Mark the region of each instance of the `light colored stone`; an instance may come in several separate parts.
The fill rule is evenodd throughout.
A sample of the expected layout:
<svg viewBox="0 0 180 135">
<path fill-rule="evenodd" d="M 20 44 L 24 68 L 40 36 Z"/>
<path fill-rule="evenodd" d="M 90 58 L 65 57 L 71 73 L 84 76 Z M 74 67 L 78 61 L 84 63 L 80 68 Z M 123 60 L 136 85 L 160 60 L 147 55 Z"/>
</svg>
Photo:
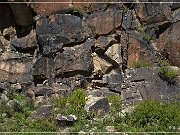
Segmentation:
<svg viewBox="0 0 180 135">
<path fill-rule="evenodd" d="M 175 81 L 175 85 L 180 88 L 180 76 L 179 76 L 177 77 L 176 77 L 174 81 Z"/>
<path fill-rule="evenodd" d="M 12 88 L 16 90 L 18 90 L 22 89 L 22 87 L 20 83 L 15 83 L 17 84 L 12 84 L 11 87 Z"/>
<path fill-rule="evenodd" d="M 108 62 L 103 59 L 96 54 L 94 52 L 93 57 L 94 69 L 94 73 L 100 74 L 98 73 L 103 74 L 107 73 L 107 72 L 111 67 L 112 69 L 112 65 Z"/>
<path fill-rule="evenodd" d="M 105 55 L 106 55 L 115 62 L 119 65 L 123 64 L 122 63 L 121 49 L 121 45 L 119 44 L 115 44 L 110 47 L 108 49 L 105 53 Z"/>
<path fill-rule="evenodd" d="M 7 104 L 10 108 L 14 108 L 14 107 L 16 103 L 14 100 L 10 100 Z"/>
<path fill-rule="evenodd" d="M 8 102 L 9 98 L 4 94 L 1 95 L 1 100 L 4 102 Z"/>
<path fill-rule="evenodd" d="M 115 127 L 113 126 L 107 126 L 106 129 L 108 132 L 115 132 Z"/>
<path fill-rule="evenodd" d="M 18 73 L 29 73 L 29 71 L 30 71 L 32 66 L 31 63 L 27 63 L 27 64 L 20 63 L 13 61 L 11 63 L 9 62 L 0 62 L 0 70 L 7 71 L 5 72 Z"/>
<path fill-rule="evenodd" d="M 3 36 L 10 36 L 16 34 L 16 32 L 15 28 L 11 26 L 12 27 L 7 28 L 3 30 Z"/>
<path fill-rule="evenodd" d="M 12 52 L 8 51 L 9 52 L 4 52 L 1 56 L 0 58 L 4 60 L 17 59 L 27 58 L 27 56 L 25 54 L 16 52 Z"/>
</svg>

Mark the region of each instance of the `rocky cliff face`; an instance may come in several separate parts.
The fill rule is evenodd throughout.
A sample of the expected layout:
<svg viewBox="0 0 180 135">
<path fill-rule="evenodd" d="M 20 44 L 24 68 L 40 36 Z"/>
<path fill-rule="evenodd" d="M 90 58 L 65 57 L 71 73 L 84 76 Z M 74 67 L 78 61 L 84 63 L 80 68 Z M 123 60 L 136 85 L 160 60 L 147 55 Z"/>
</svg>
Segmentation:
<svg viewBox="0 0 180 135">
<path fill-rule="evenodd" d="M 152 4 L 140 3 L 101 3 L 95 4 L 88 0 L 82 0 L 86 3 L 76 3 L 76 0 L 71 0 L 69 3 L 57 4 L 34 3 L 28 4 L 28 2 L 21 4 L 0 4 L 0 16 L 2 19 L 0 23 L 0 28 L 1 32 L 0 37 L 0 88 L 2 91 L 9 90 L 16 90 L 20 89 L 28 96 L 32 98 L 37 98 L 40 96 L 64 96 L 79 87 L 83 88 L 88 92 L 98 91 L 102 93 L 109 93 L 113 92 L 121 94 L 121 100 L 127 105 L 150 98 L 161 100 L 179 99 L 180 85 L 180 81 L 179 77 L 180 73 L 180 39 L 180 5 L 172 3 L 156 3 Z M 177 68 L 175 77 L 163 79 L 160 75 L 161 68 L 164 61 L 168 61 L 173 66 L 169 66 L 170 71 Z M 33 2 L 39 2 L 42 0 L 33 0 Z"/>
</svg>

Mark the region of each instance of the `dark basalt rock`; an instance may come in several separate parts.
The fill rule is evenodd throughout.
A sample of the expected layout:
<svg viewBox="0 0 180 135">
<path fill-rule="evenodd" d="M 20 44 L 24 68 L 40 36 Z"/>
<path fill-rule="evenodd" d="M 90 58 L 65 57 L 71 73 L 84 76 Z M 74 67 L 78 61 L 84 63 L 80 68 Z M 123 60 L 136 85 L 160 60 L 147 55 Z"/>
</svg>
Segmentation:
<svg viewBox="0 0 180 135">
<path fill-rule="evenodd" d="M 32 116 L 30 116 L 34 119 L 40 119 L 49 117 L 51 115 L 52 109 L 53 106 L 49 105 L 42 105 L 40 108 L 33 112 Z"/>
<path fill-rule="evenodd" d="M 5 81 L 4 83 L 0 83 L 0 93 L 3 92 L 3 91 L 8 89 L 7 83 Z"/>
<path fill-rule="evenodd" d="M 157 49 L 159 53 L 160 53 L 172 63 L 173 65 L 180 66 L 180 29 L 179 31 L 180 27 L 180 21 L 177 22 L 173 24 L 162 34 L 160 36 L 155 46 L 156 46 Z"/>
<path fill-rule="evenodd" d="M 84 22 L 87 26 L 89 30 L 90 29 L 89 31 L 92 31 L 93 35 L 104 35 L 109 33 L 115 29 L 121 26 L 122 16 L 122 10 L 118 8 L 120 8 L 121 7 L 117 7 L 115 8 L 109 9 L 105 11 L 103 11 L 97 12 L 91 15 L 86 19 L 85 18 Z"/>
<path fill-rule="evenodd" d="M 56 118 L 56 120 L 58 124 L 58 126 L 71 126 L 77 121 L 77 117 L 74 115 L 70 115 L 66 116 L 59 114 L 58 114 Z"/>
<path fill-rule="evenodd" d="M 36 32 L 35 31 L 31 31 L 31 33 L 24 37 L 20 38 L 15 37 L 11 39 L 11 45 L 18 50 L 23 51 L 34 49 L 38 46 L 37 45 Z"/>
<path fill-rule="evenodd" d="M 55 65 L 56 75 L 59 75 L 66 74 L 74 72 L 82 74 L 89 74 L 91 71 L 93 67 L 91 52 L 91 47 L 94 43 L 93 40 L 89 39 L 83 44 L 78 46 L 72 47 L 64 48 L 64 50 L 61 54 L 61 52 L 57 53 L 57 55 L 55 59 Z M 83 73 L 80 73 L 81 72 Z"/>
<path fill-rule="evenodd" d="M 88 94 L 93 96 L 86 105 L 86 110 L 91 111 L 101 112 L 102 109 L 105 113 L 109 111 L 109 104 L 106 97 L 113 94 L 121 94 L 121 98 L 124 104 L 132 104 L 150 98 L 165 101 L 173 99 L 179 100 L 179 76 L 173 79 L 171 83 L 159 76 L 159 68 L 143 68 L 137 69 L 134 67 L 149 66 L 160 66 L 166 58 L 172 65 L 180 66 L 180 39 L 179 35 L 180 23 L 179 5 L 174 3 L 169 4 L 154 0 L 155 4 L 150 0 L 141 0 L 135 4 L 136 0 L 131 0 L 127 3 L 97 3 L 88 3 L 89 0 L 82 0 L 87 3 L 73 3 L 79 0 L 73 0 L 66 3 L 58 4 L 52 3 L 48 5 L 47 3 L 30 3 L 31 8 L 35 11 L 34 24 L 32 27 L 32 19 L 33 15 L 31 10 L 27 3 L 15 5 L 0 4 L 0 11 L 5 11 L 4 14 L 0 12 L 1 23 L 0 24 L 0 92 L 8 92 L 13 91 L 24 92 L 30 100 L 40 103 L 44 97 L 66 97 L 70 95 L 72 91 L 81 88 L 87 90 Z M 51 107 L 47 106 L 43 106 L 33 114 L 34 119 L 43 118 L 50 115 L 51 111 Z M 69 116 L 60 115 L 56 117 L 60 125 L 68 125 L 74 123 L 74 119 Z M 124 0 L 115 0 L 115 2 L 127 2 Z M 27 10 L 21 14 L 19 9 Z M 37 2 L 42 2 L 42 0 L 33 0 Z M 105 0 L 105 2 L 109 2 L 114 0 Z M 6 81 L 9 86 L 5 86 Z M 143 2 L 150 2 L 148 4 Z M 97 2 L 97 0 L 92 1 Z"/>
<path fill-rule="evenodd" d="M 126 72 L 126 76 L 128 76 L 128 80 L 131 82 L 130 85 L 129 90 L 135 93 L 136 93 L 140 92 L 140 96 L 141 94 L 143 100 L 150 98 L 159 100 L 163 101 L 167 101 L 176 99 L 178 96 L 179 91 L 180 89 L 174 85 L 168 85 L 168 83 L 162 80 L 159 75 L 159 68 L 141 68 L 139 69 L 127 69 Z"/>
<path fill-rule="evenodd" d="M 135 11 L 138 18 L 140 18 L 141 23 L 148 25 L 149 24 L 157 23 L 161 23 L 165 21 L 169 20 L 169 19 L 171 15 L 171 9 L 168 4 L 164 3 L 147 3 L 149 4 L 143 3 L 137 3 L 135 6 Z M 146 2 L 150 2 L 150 0 L 145 0 Z"/>
<path fill-rule="evenodd" d="M 66 74 L 60 78 L 57 77 L 56 80 L 57 83 L 62 84 L 66 86 L 65 89 L 69 91 L 75 90 L 74 89 L 79 87 L 84 88 L 86 85 L 87 81 L 85 75 L 81 75 L 81 72 L 75 72 L 71 74 L 69 74 L 69 78 L 68 75 L 68 74 Z M 67 77 L 65 77 L 66 75 L 67 75 Z"/>
<path fill-rule="evenodd" d="M 171 9 L 174 10 L 178 9 L 179 7 L 180 9 L 180 3 L 176 3 L 180 1 L 178 0 L 172 0 L 173 4 L 171 5 Z"/>
<path fill-rule="evenodd" d="M 114 37 L 110 36 L 101 36 L 96 40 L 95 45 L 95 52 L 99 54 L 103 54 L 109 46 L 115 43 L 117 43 L 116 39 Z"/>
<path fill-rule="evenodd" d="M 51 96 L 53 94 L 53 90 L 52 87 L 44 85 L 40 86 L 38 86 L 34 88 L 35 97 L 36 96 Z"/>
<path fill-rule="evenodd" d="M 128 11 L 124 13 L 122 24 L 122 26 L 123 28 L 128 30 L 131 29 L 132 30 L 136 28 L 139 22 L 138 21 L 135 15 L 135 14 L 134 10 L 128 10 Z"/>
<path fill-rule="evenodd" d="M 44 80 L 48 79 L 49 83 L 52 83 L 54 78 L 54 58 L 50 57 L 39 57 L 36 62 L 33 69 L 33 74 L 35 82 L 37 85 L 38 83 L 42 84 Z"/>
<path fill-rule="evenodd" d="M 51 43 L 59 44 L 63 43 L 61 44 L 75 43 L 84 41 L 84 40 L 87 36 L 85 31 L 84 30 L 82 19 L 76 16 L 71 15 L 67 14 L 55 14 L 57 15 L 53 15 L 48 18 L 44 17 L 40 18 L 36 23 L 37 31 L 38 38 L 39 36 L 41 46 L 46 48 L 47 46 L 51 47 Z"/>
<path fill-rule="evenodd" d="M 0 6 L 0 11 L 1 9 L 0 14 L 1 21 L 0 26 L 0 30 L 2 30 L 11 26 L 16 26 L 17 24 L 15 18 L 11 9 L 9 5 L 10 4 L 5 4 L 1 3 Z"/>
<path fill-rule="evenodd" d="M 95 112 L 99 115 L 101 115 L 110 111 L 108 110 L 110 109 L 108 99 L 104 97 L 92 97 L 92 96 L 91 94 L 88 98 L 87 102 L 86 100 L 85 110 L 88 112 Z"/>
<path fill-rule="evenodd" d="M 104 75 L 103 80 L 104 82 L 108 83 L 109 88 L 111 92 L 112 91 L 115 92 L 120 93 L 122 90 L 121 86 L 123 82 L 123 75 L 119 73 L 114 70 L 112 71 L 108 74 Z"/>
</svg>

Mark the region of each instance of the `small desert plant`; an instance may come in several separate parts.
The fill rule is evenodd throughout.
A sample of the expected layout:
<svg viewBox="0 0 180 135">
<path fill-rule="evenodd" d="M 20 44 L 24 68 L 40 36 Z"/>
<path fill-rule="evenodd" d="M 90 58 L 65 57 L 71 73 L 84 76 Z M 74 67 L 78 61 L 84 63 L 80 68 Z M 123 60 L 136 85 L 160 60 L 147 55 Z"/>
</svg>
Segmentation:
<svg viewBox="0 0 180 135">
<path fill-rule="evenodd" d="M 148 34 L 144 32 L 143 33 L 143 38 L 149 43 L 151 43 L 152 39 L 152 37 Z"/>
<path fill-rule="evenodd" d="M 133 67 L 135 68 L 148 67 L 152 67 L 152 64 L 147 61 L 143 60 L 139 60 L 135 62 L 133 62 Z"/>
<path fill-rule="evenodd" d="M 151 43 L 152 39 L 152 36 L 151 36 L 144 31 L 144 26 L 142 25 L 138 25 L 136 28 L 137 31 L 143 36 L 144 40 L 148 42 L 149 43 Z"/>
<path fill-rule="evenodd" d="M 166 80 L 171 80 L 177 77 L 178 75 L 178 71 L 177 70 L 169 69 L 168 66 L 162 66 L 161 68 L 160 66 L 160 70 L 159 73 L 162 78 Z"/>
<path fill-rule="evenodd" d="M 113 96 L 109 96 L 108 99 L 109 103 L 111 103 L 110 111 L 111 110 L 113 112 L 117 113 L 121 111 L 122 107 L 121 99 L 119 95 L 111 95 Z"/>
</svg>

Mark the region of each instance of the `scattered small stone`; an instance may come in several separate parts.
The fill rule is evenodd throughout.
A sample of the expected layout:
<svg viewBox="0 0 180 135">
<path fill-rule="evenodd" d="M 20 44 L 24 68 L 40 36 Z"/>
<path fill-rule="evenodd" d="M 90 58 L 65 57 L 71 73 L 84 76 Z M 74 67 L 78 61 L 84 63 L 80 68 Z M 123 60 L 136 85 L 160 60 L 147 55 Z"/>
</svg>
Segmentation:
<svg viewBox="0 0 180 135">
<path fill-rule="evenodd" d="M 21 84 L 19 83 L 15 83 L 17 84 L 12 84 L 11 87 L 12 88 L 15 90 L 21 90 L 22 88 Z"/>
<path fill-rule="evenodd" d="M 13 100 L 9 100 L 11 101 L 8 101 L 7 105 L 11 108 L 14 108 L 16 104 L 17 103 Z"/>
<path fill-rule="evenodd" d="M 130 106 L 126 108 L 121 111 L 122 114 L 120 115 L 124 115 L 126 113 L 130 113 L 134 111 L 134 106 Z"/>
<path fill-rule="evenodd" d="M 66 116 L 59 114 L 58 114 L 56 118 L 57 121 L 59 126 L 72 126 L 75 122 L 76 120 L 77 122 L 77 117 L 74 115 L 70 115 Z"/>
<path fill-rule="evenodd" d="M 77 133 L 80 134 L 78 135 L 85 134 L 87 133 L 83 131 L 81 131 Z"/>
<path fill-rule="evenodd" d="M 8 102 L 9 98 L 4 94 L 2 94 L 1 97 L 2 102 Z"/>
<path fill-rule="evenodd" d="M 106 129 L 108 132 L 115 132 L 115 127 L 113 126 L 107 126 Z"/>
</svg>

